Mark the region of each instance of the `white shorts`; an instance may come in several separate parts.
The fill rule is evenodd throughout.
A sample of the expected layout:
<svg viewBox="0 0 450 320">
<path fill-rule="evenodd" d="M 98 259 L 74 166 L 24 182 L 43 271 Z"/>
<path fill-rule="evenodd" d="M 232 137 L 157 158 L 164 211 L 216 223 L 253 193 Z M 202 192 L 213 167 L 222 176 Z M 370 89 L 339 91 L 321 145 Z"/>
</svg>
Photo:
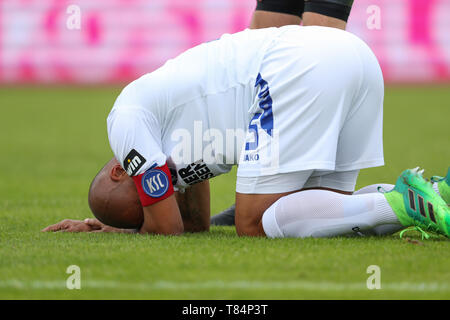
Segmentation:
<svg viewBox="0 0 450 320">
<path fill-rule="evenodd" d="M 298 34 L 287 32 L 275 41 L 266 53 L 261 67 L 259 81 L 256 86 L 258 94 L 253 105 L 249 110 L 250 121 L 246 137 L 246 142 L 241 153 L 237 175 L 237 193 L 278 193 L 302 189 L 316 173 L 350 172 L 349 176 L 355 176 L 355 181 L 351 182 L 347 174 L 332 176 L 338 180 L 344 179 L 333 186 L 346 191 L 352 191 L 359 169 L 383 165 L 382 125 L 384 88 L 382 73 L 376 58 L 370 49 L 362 40 L 347 32 L 331 28 L 329 32 L 316 37 L 313 32 L 298 40 Z M 297 178 L 299 183 L 292 183 Z"/>
<path fill-rule="evenodd" d="M 353 192 L 355 188 L 359 170 L 341 172 L 308 170 L 307 171 L 303 171 L 288 173 L 282 173 L 274 175 L 254 177 L 238 177 L 236 185 L 236 192 L 248 194 L 272 194 L 288 192 L 304 189 L 321 187 L 333 189 L 350 192 Z"/>
</svg>

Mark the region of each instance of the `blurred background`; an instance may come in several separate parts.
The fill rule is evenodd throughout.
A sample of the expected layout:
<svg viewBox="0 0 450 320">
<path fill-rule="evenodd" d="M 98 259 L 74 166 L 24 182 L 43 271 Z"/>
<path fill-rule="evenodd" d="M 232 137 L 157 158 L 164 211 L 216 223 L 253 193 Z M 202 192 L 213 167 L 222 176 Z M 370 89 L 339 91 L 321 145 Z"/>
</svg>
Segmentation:
<svg viewBox="0 0 450 320">
<path fill-rule="evenodd" d="M 249 24 L 256 2 L 252 0 L 97 0 L 0 0 L 0 83 L 6 84 L 37 83 L 59 84 L 63 83 L 90 84 L 120 83 L 129 81 L 160 66 L 168 59 L 195 45 L 217 38 L 224 33 L 232 33 L 245 29 Z M 387 83 L 424 83 L 445 82 L 450 80 L 450 0 L 355 0 L 347 29 L 364 39 L 374 51 L 380 62 Z"/>
</svg>

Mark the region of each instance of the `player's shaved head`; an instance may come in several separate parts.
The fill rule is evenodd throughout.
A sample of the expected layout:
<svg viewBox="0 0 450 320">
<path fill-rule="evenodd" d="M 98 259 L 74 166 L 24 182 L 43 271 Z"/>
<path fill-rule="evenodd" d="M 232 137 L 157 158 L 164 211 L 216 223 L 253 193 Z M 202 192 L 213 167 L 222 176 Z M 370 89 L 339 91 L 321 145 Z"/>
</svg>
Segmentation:
<svg viewBox="0 0 450 320">
<path fill-rule="evenodd" d="M 102 168 L 94 178 L 90 186 L 88 198 L 89 205 L 95 217 L 103 223 L 107 225 L 119 228 L 139 228 L 143 221 L 143 210 L 139 200 L 138 194 L 133 181 L 126 173 L 114 157 Z"/>
</svg>

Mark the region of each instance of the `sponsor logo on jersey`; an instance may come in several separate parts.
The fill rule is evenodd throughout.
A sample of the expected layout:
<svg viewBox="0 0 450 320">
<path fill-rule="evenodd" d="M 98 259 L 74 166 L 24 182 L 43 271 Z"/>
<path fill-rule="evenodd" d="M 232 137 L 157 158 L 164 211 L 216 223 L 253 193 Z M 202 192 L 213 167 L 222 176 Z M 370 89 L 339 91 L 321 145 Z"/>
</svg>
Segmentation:
<svg viewBox="0 0 450 320">
<path fill-rule="evenodd" d="M 214 175 L 208 167 L 203 161 L 204 160 L 200 160 L 188 165 L 184 168 L 179 170 L 178 172 L 180 176 L 186 184 L 192 185 L 199 182 L 212 178 Z"/>
<path fill-rule="evenodd" d="M 146 159 L 134 149 L 132 149 L 128 155 L 126 157 L 123 163 L 123 167 L 129 176 L 134 176 L 143 165 L 146 161 Z"/>
<path fill-rule="evenodd" d="M 151 197 L 158 198 L 164 195 L 168 191 L 169 185 L 169 179 L 166 173 L 160 170 L 156 169 L 151 169 L 146 172 L 142 177 L 142 187 L 145 193 Z"/>
</svg>

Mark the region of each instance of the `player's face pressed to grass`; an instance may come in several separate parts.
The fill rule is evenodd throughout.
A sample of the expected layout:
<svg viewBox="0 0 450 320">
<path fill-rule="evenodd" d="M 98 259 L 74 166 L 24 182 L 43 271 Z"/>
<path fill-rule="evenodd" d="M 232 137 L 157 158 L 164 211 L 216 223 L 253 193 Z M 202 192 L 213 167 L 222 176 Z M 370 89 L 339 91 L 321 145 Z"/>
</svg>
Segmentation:
<svg viewBox="0 0 450 320">
<path fill-rule="evenodd" d="M 107 230 L 110 231 L 118 231 L 113 228 L 128 229 L 139 229 L 143 221 L 143 210 L 136 189 L 132 180 L 126 173 L 114 157 L 102 168 L 94 178 L 89 188 L 88 199 L 89 206 L 93 214 L 99 220 L 91 219 L 84 221 L 71 220 L 67 219 L 57 224 L 47 227 L 43 231 L 89 232 L 102 229 L 104 225 L 114 227 Z"/>
<path fill-rule="evenodd" d="M 139 228 L 143 221 L 143 214 L 142 209 L 136 189 L 132 180 L 126 173 L 117 160 L 113 158 L 103 167 L 94 179 L 91 184 L 88 197 L 89 205 L 93 213 L 102 223 L 119 228 Z"/>
</svg>

